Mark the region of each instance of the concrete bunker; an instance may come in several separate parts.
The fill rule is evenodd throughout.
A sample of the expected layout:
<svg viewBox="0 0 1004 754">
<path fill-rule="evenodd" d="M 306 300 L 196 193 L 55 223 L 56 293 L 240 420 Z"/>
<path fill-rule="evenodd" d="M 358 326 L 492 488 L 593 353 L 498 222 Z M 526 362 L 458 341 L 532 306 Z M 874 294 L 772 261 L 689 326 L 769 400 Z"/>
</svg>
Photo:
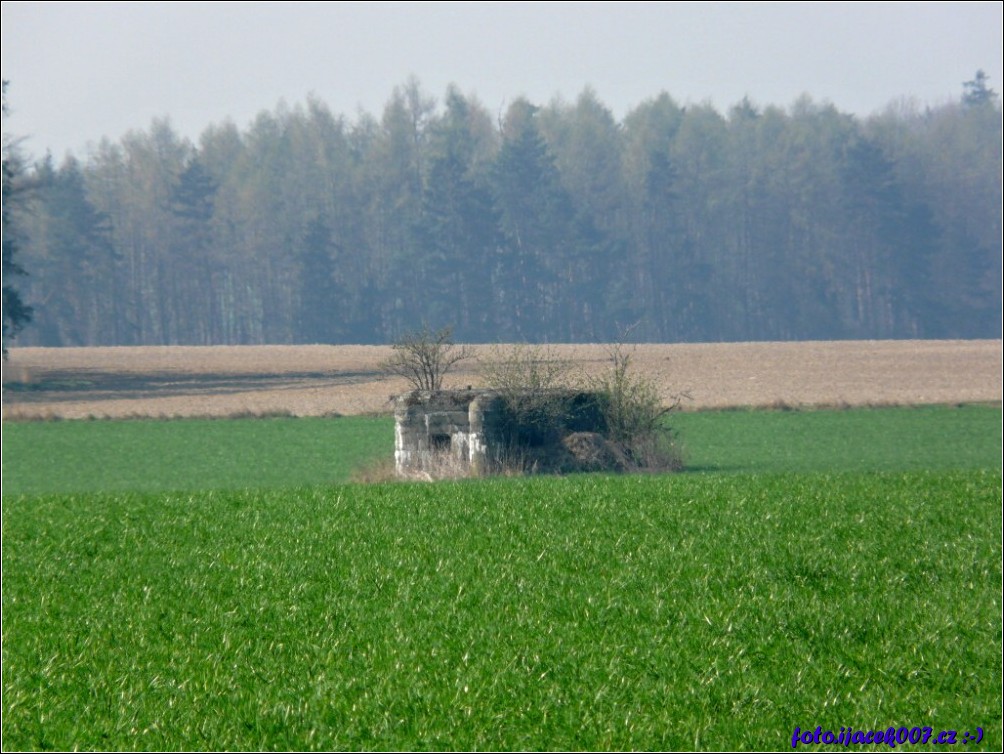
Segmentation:
<svg viewBox="0 0 1004 754">
<path fill-rule="evenodd" d="M 464 390 L 415 391 L 395 397 L 395 469 L 401 477 L 485 475 L 515 468 L 545 472 L 579 470 L 583 468 L 573 449 L 582 445 L 581 438 L 588 435 L 601 442 L 606 426 L 599 394 L 577 391 L 547 391 L 542 393 L 506 394 L 499 391 L 468 389 Z M 579 443 L 568 442 L 577 436 Z"/>
</svg>

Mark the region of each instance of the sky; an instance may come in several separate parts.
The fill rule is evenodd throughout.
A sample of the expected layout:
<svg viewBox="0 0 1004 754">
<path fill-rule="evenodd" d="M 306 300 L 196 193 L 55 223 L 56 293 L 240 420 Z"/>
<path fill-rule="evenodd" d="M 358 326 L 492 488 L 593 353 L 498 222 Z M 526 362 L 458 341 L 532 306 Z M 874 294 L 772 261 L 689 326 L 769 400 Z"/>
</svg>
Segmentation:
<svg viewBox="0 0 1004 754">
<path fill-rule="evenodd" d="M 2 2 L 2 77 L 9 82 L 4 132 L 20 138 L 27 154 L 84 157 L 104 136 L 116 141 L 131 130 L 147 130 L 154 118 L 167 117 L 178 132 L 195 142 L 206 127 L 230 120 L 243 130 L 262 110 L 273 110 L 281 101 L 293 107 L 312 95 L 352 122 L 363 111 L 379 117 L 394 88 L 415 75 L 425 91 L 441 100 L 450 83 L 497 113 L 519 95 L 543 105 L 557 96 L 571 102 L 588 85 L 620 120 L 636 105 L 667 91 L 679 104 L 710 103 L 722 112 L 746 97 L 758 105 L 790 106 L 801 94 L 863 117 L 905 98 L 933 107 L 957 98 L 978 68 L 984 70 L 996 92 L 1004 86 L 1001 2 L 783 3 L 487 3 L 7 2 Z"/>
</svg>

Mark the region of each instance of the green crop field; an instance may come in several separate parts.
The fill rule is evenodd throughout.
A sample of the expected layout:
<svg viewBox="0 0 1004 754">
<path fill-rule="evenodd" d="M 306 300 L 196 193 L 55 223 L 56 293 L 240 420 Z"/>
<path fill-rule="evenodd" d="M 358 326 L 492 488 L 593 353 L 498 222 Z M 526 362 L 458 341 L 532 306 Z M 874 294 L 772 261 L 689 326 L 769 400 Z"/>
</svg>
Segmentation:
<svg viewBox="0 0 1004 754">
<path fill-rule="evenodd" d="M 973 750 L 1001 747 L 1001 410 L 977 407 L 833 412 L 727 412 L 674 417 L 693 472 L 675 475 L 505 479 L 429 484 L 338 484 L 352 466 L 390 448 L 387 420 L 282 420 L 187 422 L 67 422 L 4 425 L 3 570 L 3 749 L 789 749 L 794 730 L 906 728 L 984 732 Z"/>
<path fill-rule="evenodd" d="M 926 406 L 824 411 L 735 411 L 684 413 L 672 416 L 672 423 L 679 431 L 690 471 L 727 471 L 747 473 L 803 471 L 889 471 L 1001 467 L 1001 408 L 985 406 Z"/>
<path fill-rule="evenodd" d="M 332 419 L 308 418 L 85 421 L 6 423 L 3 429 L 3 478 L 5 495 L 113 491 L 192 491 L 213 489 L 272 488 L 347 482 L 353 469 L 371 460 L 392 455 L 394 431 L 392 418 L 344 417 Z M 732 411 L 673 414 L 671 424 L 677 428 L 688 468 L 693 472 L 860 471 L 979 468 L 999 466 L 1001 456 L 1001 408 L 982 406 L 861 409 L 841 411 Z"/>
<path fill-rule="evenodd" d="M 3 470 L 4 494 L 80 493 L 106 491 L 157 491 L 281 487 L 345 482 L 354 468 L 376 457 L 393 454 L 394 430 L 391 418 L 345 417 L 335 419 L 304 418 L 89 421 L 7 423 L 3 430 Z"/>
</svg>

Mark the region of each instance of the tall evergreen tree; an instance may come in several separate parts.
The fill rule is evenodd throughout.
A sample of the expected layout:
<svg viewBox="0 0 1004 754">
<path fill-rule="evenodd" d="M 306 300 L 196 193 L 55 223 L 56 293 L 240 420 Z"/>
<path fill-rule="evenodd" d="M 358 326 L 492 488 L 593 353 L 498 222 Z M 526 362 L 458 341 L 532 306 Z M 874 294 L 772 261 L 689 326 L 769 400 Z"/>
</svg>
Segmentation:
<svg viewBox="0 0 1004 754">
<path fill-rule="evenodd" d="M 94 207 L 88 197 L 81 167 L 74 158 L 68 158 L 58 170 L 53 167 L 50 157 L 35 168 L 39 186 L 35 212 L 33 218 L 34 274 L 31 281 L 34 296 L 41 304 L 37 323 L 39 342 L 46 345 L 82 345 L 117 342 L 119 334 L 116 330 L 121 319 L 121 301 L 115 286 L 117 257 L 111 241 L 108 217 Z"/>
<path fill-rule="evenodd" d="M 844 301 L 856 336 L 863 337 L 866 333 L 884 337 L 894 337 L 896 316 L 893 310 L 892 291 L 895 284 L 896 264 L 894 253 L 901 240 L 898 236 L 904 226 L 904 211 L 903 198 L 891 163 L 877 144 L 859 135 L 845 147 L 841 162 L 844 187 L 843 205 L 847 214 L 846 221 L 848 240 L 847 249 L 850 254 Z"/>
<path fill-rule="evenodd" d="M 345 331 L 340 288 L 336 282 L 335 259 L 338 249 L 334 242 L 330 228 L 319 218 L 315 218 L 308 225 L 299 253 L 300 274 L 298 315 L 295 329 L 297 341 L 305 343 L 339 343 Z"/>
<path fill-rule="evenodd" d="M 220 303 L 216 294 L 221 282 L 220 268 L 213 258 L 213 229 L 214 203 L 218 185 L 205 168 L 200 157 L 197 153 L 180 175 L 170 197 L 170 209 L 175 221 L 173 236 L 174 244 L 172 251 L 173 264 L 182 271 L 174 295 L 179 304 L 179 337 L 185 343 L 208 344 L 221 341 L 222 335 Z"/>
<path fill-rule="evenodd" d="M 24 169 L 23 160 L 12 137 L 4 129 L 2 142 L 2 353 L 6 359 L 9 344 L 32 318 L 33 310 L 22 298 L 21 293 L 13 280 L 26 274 L 17 260 L 20 240 L 19 214 L 24 208 L 27 187 L 24 181 Z M 7 98 L 8 81 L 4 80 L 2 84 L 2 114 L 5 121 L 9 113 Z"/>
<path fill-rule="evenodd" d="M 964 92 L 962 100 L 965 105 L 973 107 L 979 107 L 993 104 L 997 98 L 997 93 L 988 87 L 987 83 L 989 78 L 982 69 L 976 71 L 973 79 L 964 83 Z"/>
<path fill-rule="evenodd" d="M 553 157 L 540 132 L 535 119 L 537 108 L 520 99 L 510 107 L 504 126 L 502 143 L 493 174 L 496 197 L 505 243 L 496 270 L 496 282 L 509 336 L 522 340 L 561 340 L 568 337 L 568 318 L 563 311 L 576 237 L 575 214 L 571 199 L 561 182 Z"/>
<path fill-rule="evenodd" d="M 498 219 L 487 177 L 479 164 L 486 147 L 477 133 L 487 116 L 454 89 L 446 97 L 446 112 L 431 129 L 427 175 L 423 197 L 417 265 L 427 299 L 424 317 L 430 323 L 455 323 L 457 337 L 467 341 L 491 339 L 495 317 L 494 296 L 491 285 L 492 269 L 500 243 Z"/>
</svg>

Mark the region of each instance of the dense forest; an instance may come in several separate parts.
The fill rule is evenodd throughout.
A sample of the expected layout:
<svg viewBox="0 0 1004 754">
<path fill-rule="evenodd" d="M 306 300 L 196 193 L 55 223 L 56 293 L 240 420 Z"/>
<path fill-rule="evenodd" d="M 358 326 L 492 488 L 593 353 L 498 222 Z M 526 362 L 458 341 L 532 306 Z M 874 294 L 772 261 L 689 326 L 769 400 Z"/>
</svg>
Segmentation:
<svg viewBox="0 0 1004 754">
<path fill-rule="evenodd" d="M 26 345 L 385 343 L 420 324 L 453 326 L 457 340 L 472 342 L 609 342 L 632 324 L 631 339 L 654 342 L 863 338 L 1001 337 L 1001 104 L 980 73 L 953 102 L 931 107 L 902 102 L 864 119 L 804 97 L 787 108 L 740 102 L 723 113 L 706 104 L 682 106 L 664 92 L 638 106 L 618 122 L 592 90 L 541 106 L 519 98 L 496 113 L 451 87 L 439 103 L 413 79 L 393 91 L 381 115 L 336 116 L 319 100 L 262 113 L 243 130 L 231 123 L 208 126 L 195 144 L 179 136 L 167 120 L 94 147 L 85 158 L 29 160 L 7 144 L 4 165 L 4 282 L 34 313 L 16 342 Z"/>
</svg>

